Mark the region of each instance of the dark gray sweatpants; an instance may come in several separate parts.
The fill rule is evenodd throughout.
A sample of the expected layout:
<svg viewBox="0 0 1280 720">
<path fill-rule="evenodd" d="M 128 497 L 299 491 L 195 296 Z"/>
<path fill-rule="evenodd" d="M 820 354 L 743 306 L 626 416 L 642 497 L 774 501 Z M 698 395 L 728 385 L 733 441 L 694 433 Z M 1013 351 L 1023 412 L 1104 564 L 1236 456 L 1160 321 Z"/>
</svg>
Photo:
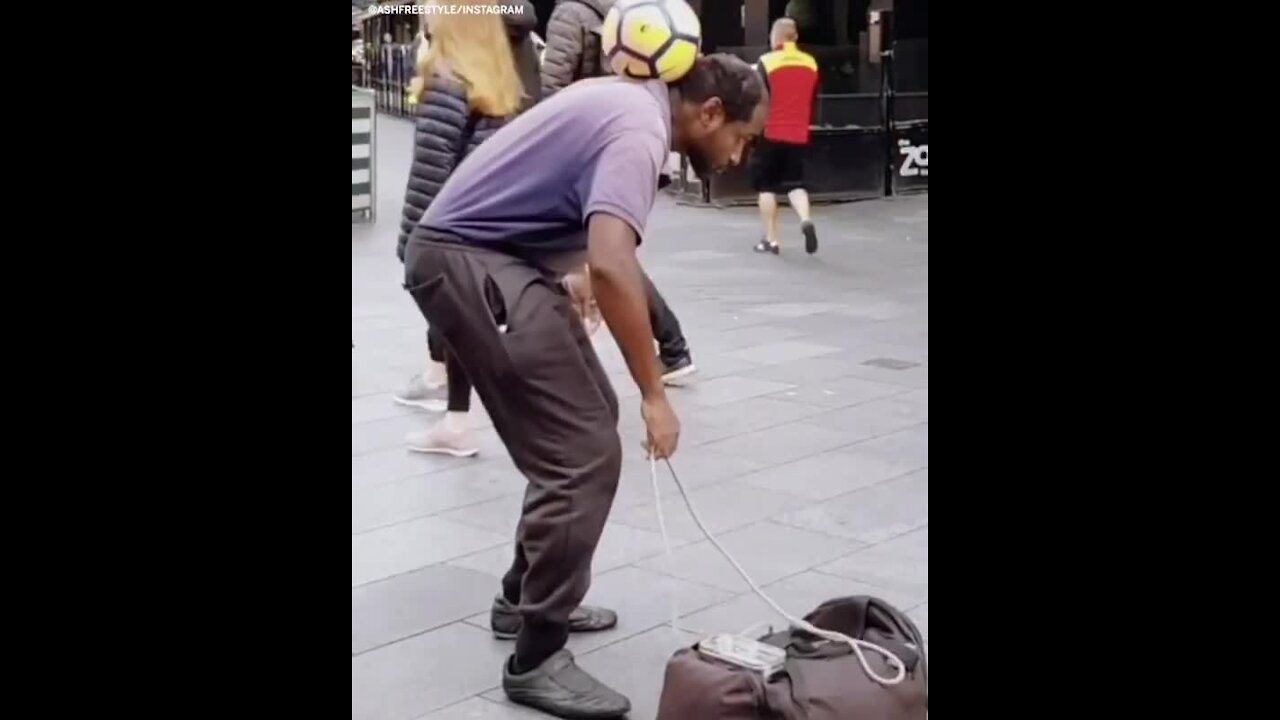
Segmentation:
<svg viewBox="0 0 1280 720">
<path fill-rule="evenodd" d="M 591 562 L 616 493 L 621 467 L 617 398 L 571 303 L 556 278 L 513 256 L 464 245 L 411 239 L 406 252 L 406 285 L 426 319 L 466 369 L 514 463 L 529 481 L 518 526 L 514 563 L 502 582 L 508 599 L 518 599 L 524 620 L 516 652 L 536 644 L 546 656 L 562 647 L 567 638 L 569 614 L 580 604 L 589 587 Z"/>
</svg>

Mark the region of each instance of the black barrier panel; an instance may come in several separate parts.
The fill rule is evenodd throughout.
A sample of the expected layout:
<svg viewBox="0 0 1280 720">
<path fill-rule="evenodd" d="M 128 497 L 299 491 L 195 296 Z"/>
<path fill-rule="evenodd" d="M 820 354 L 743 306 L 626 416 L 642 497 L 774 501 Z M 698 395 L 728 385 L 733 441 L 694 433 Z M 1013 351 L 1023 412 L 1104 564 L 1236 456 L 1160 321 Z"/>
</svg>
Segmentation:
<svg viewBox="0 0 1280 720">
<path fill-rule="evenodd" d="M 894 46 L 894 89 L 900 92 L 928 92 L 928 38 L 914 40 L 898 39 Z"/>
<path fill-rule="evenodd" d="M 894 120 L 898 122 L 928 120 L 928 92 L 921 93 L 895 93 L 894 98 Z"/>
<path fill-rule="evenodd" d="M 894 161 L 893 188 L 895 193 L 907 193 L 928 191 L 928 120 L 900 123 L 895 126 L 894 145 L 896 156 Z"/>
<path fill-rule="evenodd" d="M 852 126 L 867 127 L 879 127 L 883 126 L 881 97 L 877 94 L 843 94 L 819 95 L 816 103 L 813 124 L 827 128 L 836 128 Z"/>
<path fill-rule="evenodd" d="M 882 197 L 885 193 L 885 168 L 888 163 L 885 153 L 885 133 L 877 128 L 822 128 L 812 130 L 805 163 L 806 188 L 814 202 L 844 201 Z M 704 193 L 700 183 L 689 183 L 683 196 L 689 202 L 697 203 L 709 201 L 712 205 L 750 205 L 756 202 L 757 194 L 751 186 L 750 166 L 748 161 L 711 178 L 709 193 Z"/>
<path fill-rule="evenodd" d="M 887 162 L 885 151 L 885 132 L 877 127 L 813 130 L 806 161 L 806 178 L 809 192 L 817 199 L 829 197 L 833 199 L 859 199 L 883 196 L 885 192 L 883 169 Z"/>
</svg>

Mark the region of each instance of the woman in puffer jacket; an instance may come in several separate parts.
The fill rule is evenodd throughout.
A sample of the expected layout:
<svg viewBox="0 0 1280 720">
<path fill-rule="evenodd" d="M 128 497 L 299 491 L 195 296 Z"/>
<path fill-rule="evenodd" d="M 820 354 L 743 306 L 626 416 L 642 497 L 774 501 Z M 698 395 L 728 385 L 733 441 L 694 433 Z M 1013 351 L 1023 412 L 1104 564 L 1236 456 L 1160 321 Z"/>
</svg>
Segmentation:
<svg viewBox="0 0 1280 720">
<path fill-rule="evenodd" d="M 458 163 L 516 114 L 536 101 L 538 93 L 537 59 L 529 34 L 537 23 L 533 3 L 525 0 L 521 12 L 506 15 L 455 13 L 426 15 L 428 38 L 408 94 L 417 107 L 414 154 L 408 181 L 396 253 L 402 260 L 409 235 Z M 428 336 L 430 360 L 427 371 L 411 379 L 407 388 L 394 396 L 397 403 L 435 411 L 441 409 L 441 394 L 446 395 L 442 420 L 426 431 L 408 435 L 410 450 L 469 458 L 479 452 L 467 422 L 472 388 L 463 369 L 430 330 Z M 472 0 L 466 4 L 482 6 L 499 5 L 495 0 Z M 534 63 L 532 68 L 517 68 L 517 54 L 520 64 Z M 445 371 L 441 379 L 438 367 L 442 362 Z"/>
</svg>

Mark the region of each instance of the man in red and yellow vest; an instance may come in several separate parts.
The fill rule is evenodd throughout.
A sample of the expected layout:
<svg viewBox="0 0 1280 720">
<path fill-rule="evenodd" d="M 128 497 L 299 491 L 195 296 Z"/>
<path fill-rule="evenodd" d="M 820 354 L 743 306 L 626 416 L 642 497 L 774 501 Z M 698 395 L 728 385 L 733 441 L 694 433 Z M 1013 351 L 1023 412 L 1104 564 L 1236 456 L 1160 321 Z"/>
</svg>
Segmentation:
<svg viewBox="0 0 1280 720">
<path fill-rule="evenodd" d="M 762 137 L 750 158 L 753 188 L 759 193 L 760 214 L 765 230 L 765 238 L 753 248 L 758 252 L 779 254 L 777 219 L 778 211 L 776 193 L 785 193 L 801 220 L 806 252 L 811 254 L 817 251 L 817 235 L 809 214 L 810 207 L 804 179 L 804 158 L 809 140 L 812 107 L 819 80 L 817 64 L 813 57 L 797 48 L 798 31 L 794 20 L 784 17 L 774 23 L 771 33 L 771 44 L 774 50 L 761 56 L 757 66 L 765 79 L 770 93 L 770 105 Z"/>
</svg>

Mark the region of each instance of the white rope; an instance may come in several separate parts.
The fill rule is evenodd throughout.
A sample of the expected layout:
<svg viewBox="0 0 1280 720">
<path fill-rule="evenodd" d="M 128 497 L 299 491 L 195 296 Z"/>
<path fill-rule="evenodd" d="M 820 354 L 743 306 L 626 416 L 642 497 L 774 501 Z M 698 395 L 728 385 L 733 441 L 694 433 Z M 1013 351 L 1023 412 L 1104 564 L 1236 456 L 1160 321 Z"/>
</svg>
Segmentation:
<svg viewBox="0 0 1280 720">
<path fill-rule="evenodd" d="M 800 618 L 795 617 L 782 608 L 760 588 L 756 584 L 742 567 L 704 525 L 669 460 L 665 461 L 687 508 L 699 528 L 707 538 L 731 564 L 753 591 L 775 611 L 795 626 L 807 632 L 830 641 L 849 644 L 863 669 L 872 680 L 888 687 L 901 683 L 905 677 L 906 669 L 902 660 L 888 650 L 876 644 L 847 636 L 840 633 L 819 628 Z M 671 550 L 667 534 L 658 487 L 656 457 L 651 456 L 651 475 L 660 527 L 667 553 L 668 573 L 670 575 Z M 865 650 L 879 653 L 892 665 L 896 665 L 896 675 L 891 678 L 882 677 L 871 668 L 865 655 Z M 673 593 L 671 627 L 678 631 L 676 608 Z"/>
<path fill-rule="evenodd" d="M 667 574 L 670 578 L 674 578 L 672 571 L 672 551 L 664 517 L 656 469 L 656 459 L 651 464 L 651 477 L 659 526 L 665 548 L 665 565 Z M 673 632 L 682 643 L 683 639 L 680 635 L 677 589 L 676 582 L 669 582 L 670 602 L 670 625 Z"/>
</svg>

